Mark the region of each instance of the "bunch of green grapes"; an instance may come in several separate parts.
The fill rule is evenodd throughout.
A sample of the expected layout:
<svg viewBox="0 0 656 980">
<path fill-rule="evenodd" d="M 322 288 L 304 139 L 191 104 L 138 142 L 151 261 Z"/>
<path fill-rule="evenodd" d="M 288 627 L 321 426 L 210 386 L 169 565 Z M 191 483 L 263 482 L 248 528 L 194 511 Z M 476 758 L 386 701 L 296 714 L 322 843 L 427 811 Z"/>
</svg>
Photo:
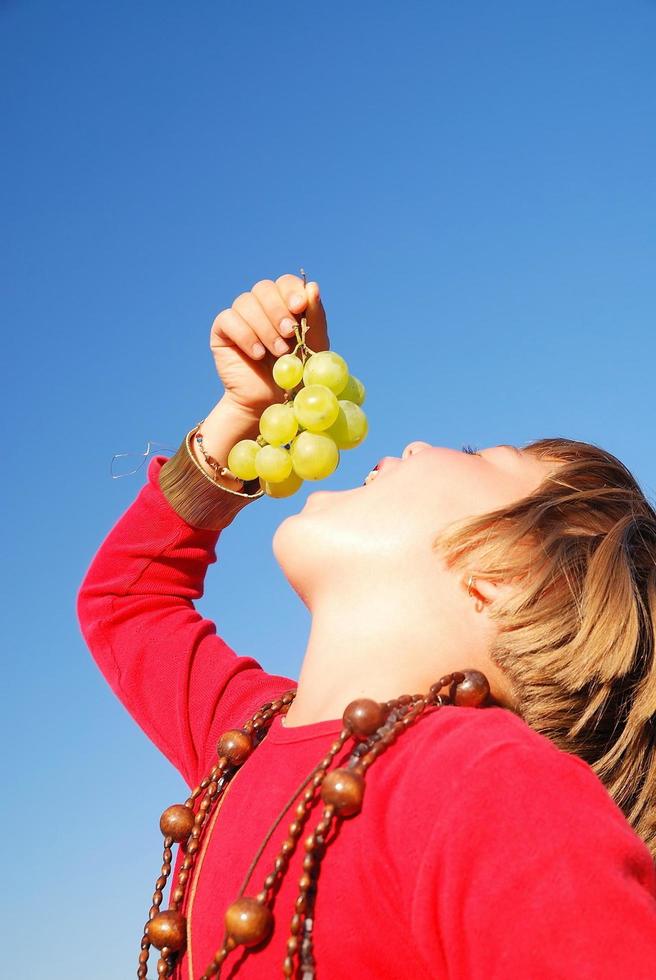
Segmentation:
<svg viewBox="0 0 656 980">
<path fill-rule="evenodd" d="M 349 373 L 347 362 L 338 354 L 329 350 L 316 353 L 305 345 L 306 321 L 302 318 L 301 333 L 294 351 L 283 355 L 276 360 L 273 367 L 273 379 L 284 392 L 284 402 L 268 406 L 262 414 L 259 424 L 260 433 L 256 440 L 246 439 L 240 441 L 230 451 L 227 462 L 229 470 L 242 480 L 251 480 L 259 477 L 260 485 L 267 495 L 278 498 L 292 496 L 306 480 L 321 480 L 331 475 L 339 465 L 340 451 L 354 448 L 362 443 L 368 433 L 368 420 L 361 406 L 365 399 L 365 387 L 359 379 Z"/>
</svg>

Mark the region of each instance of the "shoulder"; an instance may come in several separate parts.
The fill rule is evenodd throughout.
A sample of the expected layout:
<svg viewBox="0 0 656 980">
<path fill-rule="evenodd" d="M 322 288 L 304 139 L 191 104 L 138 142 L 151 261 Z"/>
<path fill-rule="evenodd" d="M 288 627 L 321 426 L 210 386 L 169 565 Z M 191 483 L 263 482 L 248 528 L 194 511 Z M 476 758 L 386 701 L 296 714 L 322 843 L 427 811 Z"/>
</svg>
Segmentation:
<svg viewBox="0 0 656 980">
<path fill-rule="evenodd" d="M 446 706 L 422 714 L 372 766 L 366 778 L 365 804 L 380 847 L 368 859 L 371 870 L 401 894 L 412 917 L 421 916 L 423 908 L 465 908 L 472 893 L 483 897 L 483 907 L 510 910 L 521 900 L 533 908 L 553 910 L 577 895 L 581 902 L 627 888 L 639 888 L 633 901 L 649 907 L 648 918 L 655 915 L 656 871 L 651 854 L 590 766 L 578 757 L 563 751 L 511 712 L 501 708 L 474 709 Z M 554 894 L 541 893 L 550 881 L 554 884 Z"/>
<path fill-rule="evenodd" d="M 399 791 L 394 801 L 390 794 L 390 815 L 393 819 L 405 800 L 421 798 L 421 805 L 410 819 L 420 839 L 463 832 L 486 838 L 494 823 L 494 835 L 534 834 L 541 827 L 555 840 L 588 834 L 591 838 L 613 830 L 628 842 L 639 840 L 624 815 L 592 768 L 583 759 L 564 751 L 509 710 L 498 707 L 479 709 L 446 706 L 427 712 L 399 738 L 396 764 L 390 766 L 389 777 L 397 782 Z"/>
<path fill-rule="evenodd" d="M 600 782 L 590 766 L 579 757 L 564 751 L 549 739 L 533 729 L 518 715 L 504 708 L 492 707 L 482 709 L 464 708 L 448 705 L 428 713 L 416 726 L 417 743 L 428 761 L 441 761 L 442 754 L 447 754 L 460 769 L 476 769 L 483 773 L 492 767 L 496 769 L 503 759 L 530 759 L 532 764 L 514 772 L 515 779 L 534 781 L 538 773 L 542 777 L 561 777 L 564 773 L 575 774 L 594 783 Z"/>
</svg>

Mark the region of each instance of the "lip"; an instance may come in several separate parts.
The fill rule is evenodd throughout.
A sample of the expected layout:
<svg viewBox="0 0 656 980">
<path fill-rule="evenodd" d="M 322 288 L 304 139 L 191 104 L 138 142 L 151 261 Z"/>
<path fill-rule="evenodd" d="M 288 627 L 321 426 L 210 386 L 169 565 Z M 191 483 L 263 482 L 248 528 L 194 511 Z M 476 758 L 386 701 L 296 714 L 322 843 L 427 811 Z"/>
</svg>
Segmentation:
<svg viewBox="0 0 656 980">
<path fill-rule="evenodd" d="M 370 472 L 377 472 L 381 473 L 386 470 L 392 468 L 401 461 L 388 456 L 382 458 L 378 462 L 372 469 Z M 363 486 L 367 485 L 363 482 Z"/>
<path fill-rule="evenodd" d="M 398 465 L 398 461 L 396 461 L 391 457 L 385 456 L 377 463 L 374 469 L 380 472 L 382 472 L 396 465 Z"/>
</svg>

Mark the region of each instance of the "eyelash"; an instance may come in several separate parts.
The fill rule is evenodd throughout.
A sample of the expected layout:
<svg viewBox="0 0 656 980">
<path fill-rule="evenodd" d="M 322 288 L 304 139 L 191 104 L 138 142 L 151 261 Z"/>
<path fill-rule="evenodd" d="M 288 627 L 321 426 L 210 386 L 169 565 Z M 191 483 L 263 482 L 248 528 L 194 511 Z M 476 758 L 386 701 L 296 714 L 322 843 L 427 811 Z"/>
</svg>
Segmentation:
<svg viewBox="0 0 656 980">
<path fill-rule="evenodd" d="M 479 455 L 477 448 L 467 444 L 462 446 L 462 451 L 466 453 Z"/>
</svg>

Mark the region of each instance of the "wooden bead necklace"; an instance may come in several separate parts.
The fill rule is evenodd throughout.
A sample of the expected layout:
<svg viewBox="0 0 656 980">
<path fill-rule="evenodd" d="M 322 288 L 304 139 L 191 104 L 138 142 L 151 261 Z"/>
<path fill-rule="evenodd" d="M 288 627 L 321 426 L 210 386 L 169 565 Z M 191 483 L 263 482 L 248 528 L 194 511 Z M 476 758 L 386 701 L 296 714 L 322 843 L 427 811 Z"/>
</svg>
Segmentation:
<svg viewBox="0 0 656 980">
<path fill-rule="evenodd" d="M 299 786 L 266 835 L 249 868 L 240 896 L 225 912 L 225 934 L 221 945 L 199 980 L 218 976 L 225 958 L 236 946 L 253 947 L 268 939 L 275 925 L 272 908 L 277 890 L 319 791 L 324 804 L 323 815 L 304 843 L 305 855 L 281 975 L 311 980 L 316 976 L 312 936 L 318 873 L 332 821 L 357 815 L 362 807 L 367 769 L 427 708 L 450 704 L 468 707 L 483 707 L 490 694 L 488 679 L 480 671 L 468 670 L 449 673 L 431 686 L 428 695 L 407 695 L 382 703 L 369 699 L 354 699 L 343 713 L 343 728 L 325 756 Z M 161 951 L 157 967 L 158 977 L 169 977 L 186 942 L 186 919 L 180 911 L 208 819 L 234 775 L 265 736 L 274 717 L 287 712 L 297 693 L 294 689 L 262 705 L 242 728 L 225 731 L 217 742 L 218 761 L 183 804 L 170 805 L 160 817 L 160 829 L 164 837 L 163 861 L 143 934 L 137 972 L 138 980 L 145 980 L 151 944 Z M 260 892 L 254 896 L 242 895 L 259 857 L 279 822 L 309 782 L 286 837 Z M 164 889 L 171 871 L 173 843 L 179 844 L 185 857 L 172 885 L 168 910 L 160 911 Z M 332 760 L 350 737 L 356 743 L 346 765 L 327 772 Z M 438 693 L 448 687 L 448 695 Z"/>
</svg>

